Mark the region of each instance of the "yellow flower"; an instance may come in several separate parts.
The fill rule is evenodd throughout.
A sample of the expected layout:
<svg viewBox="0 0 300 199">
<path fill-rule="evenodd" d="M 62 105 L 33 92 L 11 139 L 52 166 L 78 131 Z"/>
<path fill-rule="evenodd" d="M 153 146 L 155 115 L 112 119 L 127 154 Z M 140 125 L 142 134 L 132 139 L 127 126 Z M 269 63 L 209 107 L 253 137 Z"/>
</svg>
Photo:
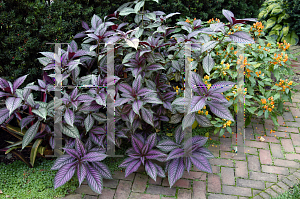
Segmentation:
<svg viewBox="0 0 300 199">
<path fill-rule="evenodd" d="M 208 115 L 208 111 L 206 111 L 205 114 Z"/>
<path fill-rule="evenodd" d="M 210 80 L 208 79 L 211 78 L 207 75 L 205 75 L 204 79 Z"/>
<path fill-rule="evenodd" d="M 207 90 L 209 90 L 211 86 L 211 84 L 208 84 L 207 86 Z"/>
<path fill-rule="evenodd" d="M 206 106 L 204 106 L 203 109 L 206 109 Z"/>
<path fill-rule="evenodd" d="M 190 23 L 189 19 L 185 19 L 187 20 L 184 22 Z"/>
<path fill-rule="evenodd" d="M 262 104 L 266 104 L 266 99 L 261 99 Z"/>
</svg>

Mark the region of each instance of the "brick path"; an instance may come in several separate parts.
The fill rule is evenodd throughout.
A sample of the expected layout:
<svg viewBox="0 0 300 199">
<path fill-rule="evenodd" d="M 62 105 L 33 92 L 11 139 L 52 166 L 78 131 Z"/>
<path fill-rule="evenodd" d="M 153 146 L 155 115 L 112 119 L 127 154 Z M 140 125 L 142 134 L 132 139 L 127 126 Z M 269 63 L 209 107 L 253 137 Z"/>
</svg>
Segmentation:
<svg viewBox="0 0 300 199">
<path fill-rule="evenodd" d="M 142 169 L 124 179 L 124 172 L 115 172 L 113 176 L 114 180 L 103 180 L 104 186 L 101 196 L 92 191 L 85 182 L 76 190 L 76 194 L 69 195 L 63 199 L 77 199 L 81 198 L 81 193 L 85 193 L 84 199 L 168 199 L 172 198 L 183 199 L 224 199 L 269 198 L 286 191 L 296 183 L 300 183 L 300 135 L 299 131 L 300 125 L 300 92 L 294 94 L 293 104 L 286 102 L 284 106 L 285 110 L 283 116 L 278 117 L 278 122 L 280 126 L 274 133 L 270 133 L 270 129 L 275 130 L 271 120 L 265 120 L 264 124 L 259 123 L 263 120 L 257 118 L 252 120 L 252 122 L 246 129 L 245 154 L 245 158 L 232 156 L 231 147 L 232 135 L 227 133 L 225 138 L 216 136 L 211 138 L 221 142 L 220 146 L 210 146 L 209 150 L 217 157 L 208 161 L 212 164 L 213 174 L 202 172 L 195 169 L 190 171 L 190 175 L 185 171 L 183 176 L 171 189 L 166 178 L 162 179 L 158 177 L 156 183 L 146 175 L 142 174 Z M 260 142 L 257 136 L 264 136 L 265 142 Z"/>
</svg>

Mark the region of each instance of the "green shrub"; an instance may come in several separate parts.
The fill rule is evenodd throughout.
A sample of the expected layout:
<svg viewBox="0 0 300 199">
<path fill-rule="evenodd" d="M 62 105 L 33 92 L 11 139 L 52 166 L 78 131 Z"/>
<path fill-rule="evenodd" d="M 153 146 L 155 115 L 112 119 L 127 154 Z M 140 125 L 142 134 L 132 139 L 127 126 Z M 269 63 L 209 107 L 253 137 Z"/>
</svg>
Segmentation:
<svg viewBox="0 0 300 199">
<path fill-rule="evenodd" d="M 296 33 L 295 28 L 292 28 L 295 21 L 293 21 L 289 13 L 291 13 L 291 7 L 297 8 L 298 6 L 300 9 L 299 5 L 295 5 L 294 7 L 292 2 L 288 3 L 288 1 L 284 0 L 267 0 L 263 5 L 258 16 L 258 20 L 262 20 L 266 30 L 265 34 L 266 33 L 270 36 L 271 36 L 279 42 L 279 41 L 283 42 L 285 39 L 287 43 L 289 43 L 293 45 L 297 44 L 299 40 L 299 38 Z M 298 16 L 295 14 L 293 18 Z"/>
<path fill-rule="evenodd" d="M 287 12 L 290 16 L 289 20 L 290 24 L 290 29 L 295 31 L 299 38 L 300 34 L 300 0 L 286 0 L 287 3 L 289 7 L 289 9 L 287 9 Z"/>
</svg>

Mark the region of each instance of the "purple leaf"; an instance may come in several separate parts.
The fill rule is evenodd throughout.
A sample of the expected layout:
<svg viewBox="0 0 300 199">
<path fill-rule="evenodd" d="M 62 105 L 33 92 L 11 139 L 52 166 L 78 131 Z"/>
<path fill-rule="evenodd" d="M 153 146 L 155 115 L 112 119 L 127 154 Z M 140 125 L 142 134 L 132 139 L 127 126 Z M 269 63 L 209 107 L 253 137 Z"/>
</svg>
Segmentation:
<svg viewBox="0 0 300 199">
<path fill-rule="evenodd" d="M 192 126 L 195 120 L 195 112 L 191 113 L 190 113 L 184 116 L 182 123 L 182 126 L 183 130 L 187 128 L 188 127 Z"/>
<path fill-rule="evenodd" d="M 194 154 L 190 158 L 194 166 L 198 169 L 205 172 L 212 173 L 212 169 L 210 164 L 208 160 L 207 160 L 205 156 L 202 156 Z"/>
<path fill-rule="evenodd" d="M 102 178 L 99 172 L 93 167 L 88 164 L 87 165 L 87 182 L 90 188 L 95 192 L 99 194 L 101 194 L 102 190 L 103 184 Z"/>
<path fill-rule="evenodd" d="M 182 129 L 182 125 L 179 125 L 175 130 L 175 140 L 177 144 L 181 144 L 182 141 L 184 137 L 184 134 Z"/>
<path fill-rule="evenodd" d="M 152 133 L 154 134 L 149 135 L 147 139 L 147 142 L 149 146 L 149 150 L 153 148 L 155 145 L 157 141 L 157 137 L 156 133 Z"/>
<path fill-rule="evenodd" d="M 211 56 L 211 54 L 209 54 L 205 57 L 204 57 L 203 61 L 202 65 L 203 63 L 203 68 L 205 72 L 209 75 L 210 75 L 210 72 L 213 68 L 215 64 L 214 60 Z"/>
<path fill-rule="evenodd" d="M 184 165 L 183 158 L 176 158 L 178 159 L 171 160 L 171 161 L 168 167 L 168 178 L 170 186 L 170 188 L 174 185 L 176 181 L 182 177 L 185 167 L 184 169 Z"/>
<path fill-rule="evenodd" d="M 46 87 L 46 86 L 45 82 L 39 79 L 38 78 L 38 83 L 41 88 L 45 89 Z"/>
<path fill-rule="evenodd" d="M 185 157 L 183 158 L 184 160 L 185 166 L 188 172 L 190 171 L 192 163 L 191 165 L 191 161 L 189 157 Z"/>
<path fill-rule="evenodd" d="M 93 162 L 100 161 L 104 160 L 107 156 L 108 155 L 97 152 L 90 152 L 86 154 L 82 159 L 84 161 L 89 162 Z"/>
<path fill-rule="evenodd" d="M 132 141 L 132 145 L 135 151 L 139 153 L 140 154 L 143 147 L 143 142 L 134 135 L 133 134 L 131 141 Z"/>
<path fill-rule="evenodd" d="M 137 92 L 140 90 L 142 85 L 141 80 L 141 76 L 139 75 L 133 82 L 132 88 Z"/>
<path fill-rule="evenodd" d="M 73 111 L 68 108 L 67 107 L 65 113 L 64 118 L 68 125 L 69 124 L 71 126 L 73 126 L 75 118 L 75 115 Z"/>
<path fill-rule="evenodd" d="M 234 17 L 234 15 L 231 11 L 223 9 L 222 12 L 222 13 L 230 23 L 230 24 L 234 24 L 233 23 L 232 17 Z"/>
<path fill-rule="evenodd" d="M 6 79 L 0 78 L 0 88 L 4 90 L 5 88 L 9 87 L 9 85 L 8 81 L 4 80 Z"/>
<path fill-rule="evenodd" d="M 192 72 L 190 82 L 190 84 L 192 88 L 192 90 L 200 95 L 203 95 L 207 93 L 207 89 L 205 84 L 202 81 L 200 76 L 196 73 Z"/>
<path fill-rule="evenodd" d="M 77 166 L 77 174 L 79 182 L 79 187 L 85 178 L 87 174 L 87 170 L 86 166 L 82 163 L 79 163 Z"/>
<path fill-rule="evenodd" d="M 84 95 L 80 95 L 80 96 L 76 98 L 78 102 L 90 102 L 96 99 L 86 94 L 82 94 Z"/>
<path fill-rule="evenodd" d="M 100 162 L 92 162 L 93 167 L 98 170 L 103 177 L 103 178 L 108 179 L 113 179 L 110 171 L 108 167 L 104 163 Z"/>
<path fill-rule="evenodd" d="M 176 98 L 172 103 L 172 105 L 187 106 L 188 106 L 189 102 L 189 99 L 188 99 L 184 97 L 178 97 L 180 98 Z"/>
<path fill-rule="evenodd" d="M 220 104 L 216 101 L 217 102 L 211 101 L 207 101 L 207 105 L 209 106 L 211 111 L 217 116 L 223 119 L 234 121 L 233 117 L 229 110 L 224 106 Z"/>
<path fill-rule="evenodd" d="M 57 170 L 59 169 L 63 166 L 72 162 L 75 160 L 72 156 L 64 154 L 64 155 L 59 156 L 55 161 L 51 169 L 52 170 Z"/>
<path fill-rule="evenodd" d="M 53 150 L 54 150 L 56 143 L 54 137 L 50 137 L 49 142 L 50 145 Z"/>
<path fill-rule="evenodd" d="M 119 166 L 119 167 L 123 168 L 128 166 L 131 162 L 137 160 L 135 158 L 129 157 L 125 159 Z"/>
<path fill-rule="evenodd" d="M 157 171 L 157 175 L 160 177 L 165 178 L 165 176 L 166 178 L 165 173 L 161 166 L 158 165 L 154 163 L 154 164 L 156 167 Z"/>
<path fill-rule="evenodd" d="M 172 140 L 168 139 L 160 141 L 156 147 L 162 151 L 167 152 L 171 151 L 179 147 L 179 145 L 178 144 L 173 142 Z"/>
<path fill-rule="evenodd" d="M 205 105 L 205 101 L 206 97 L 202 96 L 193 96 L 193 97 L 191 101 L 191 113 L 195 112 L 199 110 L 203 109 L 204 105 Z"/>
<path fill-rule="evenodd" d="M 137 171 L 141 164 L 141 161 L 139 160 L 135 160 L 131 162 L 127 167 L 125 171 L 125 178 L 132 173 L 136 171 Z"/>
<path fill-rule="evenodd" d="M 234 42 L 246 44 L 255 43 L 255 42 L 251 36 L 245 32 L 241 31 L 237 31 L 239 32 L 235 32 L 234 34 L 229 35 L 230 39 L 232 39 Z"/>
<path fill-rule="evenodd" d="M 150 71 L 156 71 L 161 69 L 165 69 L 165 68 L 157 64 L 153 64 L 155 65 L 148 66 L 146 69 Z"/>
<path fill-rule="evenodd" d="M 156 181 L 157 173 L 157 169 L 156 167 L 151 161 L 147 160 L 145 166 L 146 173 L 155 181 Z"/>
<path fill-rule="evenodd" d="M 36 118 L 32 115 L 31 115 L 29 116 L 28 116 L 24 118 L 20 121 L 21 130 L 22 132 L 22 130 L 26 125 L 27 127 L 27 123 L 28 124 Z M 1 112 L 0 114 L 1 116 Z"/>
<path fill-rule="evenodd" d="M 13 89 L 14 91 L 23 83 L 27 76 L 28 75 L 23 75 L 25 76 L 20 77 L 14 81 L 13 85 Z"/>
<path fill-rule="evenodd" d="M 79 138 L 76 138 L 75 143 L 75 148 L 78 153 L 80 156 L 81 157 L 83 157 L 87 153 L 82 142 Z"/>
<path fill-rule="evenodd" d="M 163 158 L 167 158 L 167 155 L 158 150 L 152 150 L 148 152 L 146 156 L 147 159 L 152 159 Z"/>
<path fill-rule="evenodd" d="M 167 160 L 178 158 L 183 156 L 184 154 L 184 150 L 180 148 L 176 148 L 178 149 L 174 149 L 173 152 L 172 150 L 168 156 Z"/>
<path fill-rule="evenodd" d="M 137 95 L 141 97 L 142 96 L 144 96 L 155 92 L 156 91 L 147 88 L 144 88 L 140 89 L 137 93 Z"/>
<path fill-rule="evenodd" d="M 207 149 L 203 147 L 201 147 L 196 150 L 194 151 L 198 153 L 199 153 L 207 158 L 214 158 L 215 156 Z"/>
<path fill-rule="evenodd" d="M 201 115 L 195 114 L 196 120 L 200 126 L 201 125 L 203 127 L 208 127 L 212 126 L 212 125 L 210 121 L 205 115 Z"/>
<path fill-rule="evenodd" d="M 9 111 L 9 115 L 10 117 L 11 113 L 21 106 L 22 99 L 17 97 L 18 98 L 14 97 L 9 97 L 8 99 L 7 97 L 5 104 L 6 102 L 6 106 Z"/>
<path fill-rule="evenodd" d="M 82 22 L 82 27 L 87 30 L 89 30 L 89 27 L 87 23 L 83 21 Z"/>
<path fill-rule="evenodd" d="M 75 172 L 75 163 L 70 163 L 65 165 L 60 169 L 58 171 L 54 179 L 54 189 L 55 189 L 63 185 L 72 178 Z"/>
<path fill-rule="evenodd" d="M 135 100 L 132 105 L 132 108 L 134 112 L 138 115 L 140 115 L 139 112 L 139 111 L 142 107 L 143 103 L 141 100 Z"/>
<path fill-rule="evenodd" d="M 152 111 L 143 107 L 142 106 L 141 111 L 142 117 L 144 121 L 153 126 L 154 126 L 153 121 L 153 115 Z"/>
<path fill-rule="evenodd" d="M 64 147 L 65 152 L 74 158 L 79 159 L 80 159 L 80 155 L 75 149 L 65 148 Z"/>
</svg>

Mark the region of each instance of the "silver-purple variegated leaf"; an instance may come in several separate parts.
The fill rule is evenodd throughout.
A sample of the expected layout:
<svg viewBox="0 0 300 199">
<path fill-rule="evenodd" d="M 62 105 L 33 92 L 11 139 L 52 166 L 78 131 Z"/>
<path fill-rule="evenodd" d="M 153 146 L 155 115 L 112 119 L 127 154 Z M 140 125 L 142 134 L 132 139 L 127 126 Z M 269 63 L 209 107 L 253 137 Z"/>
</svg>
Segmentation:
<svg viewBox="0 0 300 199">
<path fill-rule="evenodd" d="M 9 111 L 9 115 L 10 117 L 11 113 L 21 106 L 22 100 L 21 98 L 17 97 L 18 98 L 14 97 L 9 97 L 8 99 L 7 97 L 5 104 L 6 102 L 6 106 Z"/>
<path fill-rule="evenodd" d="M 154 126 L 153 119 L 153 112 L 149 109 L 142 107 L 141 108 L 141 114 L 144 121 L 153 126 Z"/>
<path fill-rule="evenodd" d="M 17 88 L 21 85 L 22 85 L 22 84 L 25 80 L 28 75 L 23 75 L 25 76 L 20 77 L 14 81 L 13 85 L 13 89 L 15 92 Z"/>
<path fill-rule="evenodd" d="M 247 33 L 242 31 L 237 31 L 239 32 L 235 32 L 234 34 L 229 35 L 230 39 L 233 41 L 238 43 L 249 44 L 255 43 L 255 42 L 251 36 Z"/>
<path fill-rule="evenodd" d="M 21 130 L 36 118 L 32 115 L 31 115 L 29 116 L 28 116 L 20 120 L 22 121 L 20 121 L 21 131 L 23 131 Z M 1 116 L 1 111 L 0 114 Z"/>
<path fill-rule="evenodd" d="M 213 68 L 215 64 L 213 57 L 212 59 L 210 52 L 208 55 L 204 57 L 203 61 L 202 65 L 203 63 L 203 68 L 205 72 L 209 75 L 210 75 L 210 72 Z"/>
<path fill-rule="evenodd" d="M 204 156 L 200 153 L 194 152 L 192 156 L 190 158 L 194 166 L 198 169 L 205 172 L 212 173 L 212 169 L 210 164 L 206 157 Z"/>
<path fill-rule="evenodd" d="M 84 163 L 80 163 L 78 164 L 77 165 L 77 174 L 79 183 L 79 187 L 81 185 L 87 174 L 87 169 Z"/>
<path fill-rule="evenodd" d="M 71 109 L 67 108 L 66 109 L 65 113 L 64 118 L 67 123 L 68 124 L 73 127 L 73 126 L 75 119 L 75 115 L 73 111 Z"/>
<path fill-rule="evenodd" d="M 76 126 L 73 126 L 73 127 L 67 124 L 63 124 L 62 133 L 70 137 L 74 138 L 78 138 L 80 137 L 79 132 Z"/>
<path fill-rule="evenodd" d="M 206 51 L 209 51 L 215 47 L 218 42 L 219 41 L 210 41 L 208 42 L 203 45 L 202 44 L 201 53 L 202 53 Z"/>
<path fill-rule="evenodd" d="M 230 23 L 230 24 L 234 24 L 233 23 L 232 17 L 234 17 L 234 15 L 231 11 L 223 9 L 222 12 L 222 13 Z"/>
<path fill-rule="evenodd" d="M 4 123 L 5 121 L 9 116 L 9 111 L 6 107 L 1 109 L 0 110 L 0 125 Z"/>
<path fill-rule="evenodd" d="M 102 177 L 98 171 L 93 167 L 88 164 L 87 165 L 87 175 L 86 179 L 89 186 L 93 191 L 99 194 L 101 194 L 103 185 L 103 182 Z"/>
<path fill-rule="evenodd" d="M 181 144 L 182 141 L 184 137 L 184 133 L 182 129 L 182 125 L 179 125 L 175 130 L 175 140 L 177 144 Z"/>
<path fill-rule="evenodd" d="M 76 166 L 75 168 L 75 163 L 68 163 L 70 164 L 66 164 L 61 168 L 60 168 L 56 174 L 55 178 L 54 179 L 54 189 L 55 189 L 63 185 L 72 178 L 75 172 Z"/>
<path fill-rule="evenodd" d="M 88 131 L 93 127 L 94 123 L 94 119 L 91 115 L 90 113 L 84 121 L 84 123 L 86 130 L 86 132 L 90 132 Z"/>
<path fill-rule="evenodd" d="M 203 96 L 193 96 L 192 100 L 191 101 L 191 113 L 201 110 L 206 104 L 206 100 L 205 102 L 206 98 Z"/>
<path fill-rule="evenodd" d="M 183 119 L 182 124 L 182 128 L 183 130 L 187 128 L 187 127 L 191 127 L 193 124 L 195 120 L 195 113 L 188 113 L 190 114 L 186 114 Z"/>
<path fill-rule="evenodd" d="M 183 158 L 184 160 L 185 167 L 189 173 L 190 170 L 192 165 L 191 161 L 189 157 L 185 157 Z"/>
<path fill-rule="evenodd" d="M 75 140 L 75 148 L 77 152 L 78 152 L 81 157 L 85 156 L 87 152 L 81 140 L 77 138 Z"/>
<path fill-rule="evenodd" d="M 223 119 L 234 121 L 234 119 L 231 113 L 228 108 L 227 108 L 219 103 L 217 102 L 219 101 L 208 101 L 206 102 L 209 107 L 210 107 L 211 112 L 215 114 L 217 116 Z"/>
<path fill-rule="evenodd" d="M 170 188 L 174 185 L 177 180 L 181 178 L 183 174 L 185 169 L 184 165 L 183 158 L 176 158 L 178 159 L 171 160 L 170 164 L 168 166 L 168 179 L 170 187 Z"/>
<path fill-rule="evenodd" d="M 156 147 L 162 151 L 167 152 L 171 151 L 179 147 L 179 144 L 178 144 L 174 142 L 170 139 L 163 139 L 165 140 L 161 140 Z"/>
<path fill-rule="evenodd" d="M 167 158 L 166 154 L 165 154 L 158 150 L 149 150 L 145 157 L 148 159 L 155 159 L 159 161 L 165 161 Z"/>
<path fill-rule="evenodd" d="M 132 173 L 138 170 L 138 169 L 141 165 L 142 162 L 140 161 L 142 160 L 136 159 L 132 161 L 131 160 L 130 164 L 128 164 L 125 170 L 125 178 L 131 174 Z"/>
<path fill-rule="evenodd" d="M 55 137 L 50 137 L 49 142 L 49 144 L 54 151 L 56 143 L 56 142 L 54 138 Z"/>
<path fill-rule="evenodd" d="M 101 162 L 92 162 L 93 167 L 99 171 L 103 178 L 108 179 L 113 179 L 112 176 L 112 175 L 107 165 Z"/>
<path fill-rule="evenodd" d="M 203 127 L 208 127 L 213 126 L 208 118 L 204 115 L 195 114 L 195 116 L 197 123 Z"/>
<path fill-rule="evenodd" d="M 184 150 L 181 148 L 177 148 L 173 150 L 169 153 L 169 154 L 167 158 L 167 160 L 175 159 L 181 157 L 183 157 L 184 153 Z"/>
<path fill-rule="evenodd" d="M 148 175 L 155 181 L 156 181 L 157 173 L 157 169 L 155 165 L 155 164 L 150 161 L 146 161 L 145 164 L 145 170 Z"/>
<path fill-rule="evenodd" d="M 61 167 L 65 165 L 73 162 L 74 160 L 75 159 L 71 156 L 66 154 L 59 156 L 55 161 L 52 167 L 51 166 L 51 170 L 57 170 L 61 168 Z"/>
<path fill-rule="evenodd" d="M 216 92 L 221 93 L 226 91 L 232 88 L 236 83 L 229 81 L 220 81 L 215 83 L 211 86 L 211 87 L 209 91 L 211 93 Z"/>
<path fill-rule="evenodd" d="M 177 123 L 181 122 L 181 120 L 183 116 L 182 114 L 174 114 L 176 115 L 172 115 L 169 123 L 173 124 L 177 124 Z"/>
<path fill-rule="evenodd" d="M 166 176 L 165 177 L 165 172 L 162 168 L 162 167 L 156 164 L 155 164 L 157 171 L 157 175 L 160 177 L 165 178 Z"/>
<path fill-rule="evenodd" d="M 33 140 L 36 135 L 39 128 L 40 122 L 41 121 L 38 121 L 28 129 L 25 134 L 22 141 L 22 149 L 23 149 Z"/>
<path fill-rule="evenodd" d="M 88 153 L 84 156 L 83 156 L 82 160 L 86 162 L 95 162 L 104 160 L 107 156 L 108 155 L 97 152 L 90 152 Z"/>
</svg>

